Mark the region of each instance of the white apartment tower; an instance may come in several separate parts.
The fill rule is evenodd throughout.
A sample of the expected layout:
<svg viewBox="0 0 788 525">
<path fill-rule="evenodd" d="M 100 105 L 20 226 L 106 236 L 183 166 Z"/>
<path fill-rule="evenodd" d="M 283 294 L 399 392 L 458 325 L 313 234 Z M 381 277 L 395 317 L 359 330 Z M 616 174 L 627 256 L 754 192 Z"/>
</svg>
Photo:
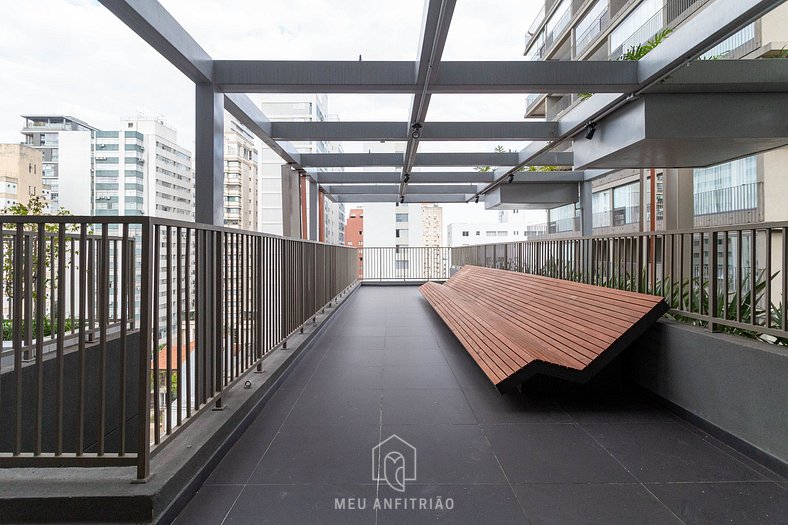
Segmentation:
<svg viewBox="0 0 788 525">
<path fill-rule="evenodd" d="M 232 118 L 227 117 L 225 121 L 224 144 L 224 225 L 254 232 L 258 229 L 259 213 L 259 181 L 258 151 L 255 145 L 255 137 L 247 128 Z"/>
</svg>

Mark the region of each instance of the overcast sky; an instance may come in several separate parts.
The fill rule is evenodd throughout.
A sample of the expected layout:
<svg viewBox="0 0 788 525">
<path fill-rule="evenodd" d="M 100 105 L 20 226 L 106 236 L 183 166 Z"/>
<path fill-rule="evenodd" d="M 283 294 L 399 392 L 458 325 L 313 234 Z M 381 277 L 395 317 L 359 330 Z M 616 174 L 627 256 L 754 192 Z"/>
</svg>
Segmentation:
<svg viewBox="0 0 788 525">
<path fill-rule="evenodd" d="M 179 131 L 179 143 L 192 150 L 194 133 L 193 84 L 97 2 L 92 0 L 1 0 L 0 5 L 0 77 L 3 95 L 0 99 L 0 142 L 20 142 L 21 113 L 68 114 L 103 129 L 116 129 L 120 118 L 141 114 L 162 117 Z M 423 8 L 423 0 L 161 0 L 163 4 L 213 58 L 268 59 L 357 60 L 360 54 L 366 60 L 415 60 Z M 543 0 L 458 0 L 443 58 L 447 60 L 523 60 L 523 35 Z M 523 95 L 434 95 L 426 120 L 520 120 L 524 111 Z M 329 95 L 328 111 L 343 120 L 408 120 L 410 95 Z M 481 206 L 447 205 L 445 221 L 489 220 L 492 216 L 479 211 Z M 424 143 L 420 151 L 491 151 L 496 143 Z M 504 143 L 506 149 L 520 150 L 526 143 Z M 356 144 L 344 144 L 345 151 L 352 151 Z"/>
</svg>

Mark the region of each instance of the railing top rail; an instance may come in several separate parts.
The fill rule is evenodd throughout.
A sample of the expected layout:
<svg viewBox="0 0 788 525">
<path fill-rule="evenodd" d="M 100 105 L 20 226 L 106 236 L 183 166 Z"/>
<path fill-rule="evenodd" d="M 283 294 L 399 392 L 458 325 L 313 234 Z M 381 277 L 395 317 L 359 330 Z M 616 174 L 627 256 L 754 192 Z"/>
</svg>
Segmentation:
<svg viewBox="0 0 788 525">
<path fill-rule="evenodd" d="M 536 240 L 513 241 L 494 243 L 487 243 L 468 246 L 454 247 L 457 248 L 468 248 L 480 246 L 498 246 L 506 244 L 535 243 L 546 243 L 559 240 L 569 240 L 573 241 L 584 240 L 591 240 L 623 238 L 646 237 L 687 234 L 704 234 L 728 232 L 749 231 L 753 230 L 760 231 L 788 228 L 788 221 L 770 222 L 699 228 L 678 230 L 663 230 L 640 232 L 633 232 L 574 237 L 557 239 L 557 238 L 540 239 Z"/>
<path fill-rule="evenodd" d="M 187 228 L 206 231 L 215 231 L 261 237 L 297 241 L 310 244 L 345 247 L 341 245 L 290 237 L 286 237 L 273 234 L 214 225 L 148 216 L 95 216 L 73 215 L 0 215 L 0 224 L 80 224 L 84 223 L 101 225 L 105 224 L 112 225 L 120 225 L 124 224 L 144 226 L 165 226 Z M 351 249 L 356 247 L 346 247 Z"/>
</svg>

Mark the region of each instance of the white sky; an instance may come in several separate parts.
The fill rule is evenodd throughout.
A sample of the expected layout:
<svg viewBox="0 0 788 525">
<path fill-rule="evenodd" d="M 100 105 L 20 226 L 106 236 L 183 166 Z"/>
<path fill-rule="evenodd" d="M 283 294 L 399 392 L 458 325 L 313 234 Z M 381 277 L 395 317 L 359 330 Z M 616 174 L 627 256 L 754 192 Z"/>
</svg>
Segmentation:
<svg viewBox="0 0 788 525">
<path fill-rule="evenodd" d="M 138 114 L 162 117 L 178 130 L 180 144 L 193 150 L 194 120 L 193 84 L 95 0 L 0 0 L 0 142 L 20 142 L 21 113 L 48 113 L 72 115 L 100 128 L 114 129 L 121 118 Z M 160 0 L 213 58 L 264 59 L 357 60 L 360 54 L 366 60 L 415 60 L 423 8 L 423 0 Z M 543 0 L 460 0 L 456 7 L 443 58 L 447 60 L 523 60 L 523 36 Z M 434 95 L 426 120 L 520 120 L 524 111 L 523 95 Z M 410 95 L 329 95 L 328 110 L 343 120 L 408 120 Z M 480 210 L 482 205 L 444 205 L 444 222 L 493 221 L 497 214 Z M 419 151 L 490 151 L 498 143 L 423 143 Z M 520 150 L 526 143 L 503 143 L 507 149 Z M 520 214 L 538 221 L 544 214 Z M 346 152 L 359 145 L 345 143 Z"/>
</svg>

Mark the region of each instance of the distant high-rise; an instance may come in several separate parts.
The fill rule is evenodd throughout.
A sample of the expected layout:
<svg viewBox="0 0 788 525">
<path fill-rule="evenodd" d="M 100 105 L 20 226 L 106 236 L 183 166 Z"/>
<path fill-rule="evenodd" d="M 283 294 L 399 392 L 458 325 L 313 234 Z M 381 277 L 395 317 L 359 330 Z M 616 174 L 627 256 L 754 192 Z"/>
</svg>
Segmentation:
<svg viewBox="0 0 788 525">
<path fill-rule="evenodd" d="M 0 144 L 0 208 L 6 207 L 19 203 L 27 205 L 31 197 L 46 196 L 43 190 L 42 175 L 43 156 L 40 150 L 21 144 Z"/>
<path fill-rule="evenodd" d="M 61 115 L 22 115 L 25 122 L 22 131 L 25 145 L 38 149 L 42 154 L 42 184 L 49 193 L 51 210 L 56 213 L 61 207 L 77 215 L 93 215 L 93 156 L 92 151 L 97 129 L 73 117 Z"/>
<path fill-rule="evenodd" d="M 284 234 L 282 183 L 281 173 L 282 159 L 268 147 L 262 147 L 260 156 L 261 176 L 260 201 L 261 210 L 260 219 L 260 231 L 278 235 Z M 325 95 L 266 94 L 260 101 L 261 109 L 271 121 L 309 122 L 330 120 L 331 116 L 326 115 L 327 99 Z M 323 222 L 325 230 L 324 237 L 327 243 L 344 244 L 344 204 L 332 202 L 320 195 L 323 200 Z M 336 152 L 338 146 L 331 145 L 323 141 L 302 141 L 292 143 L 300 153 L 325 153 Z M 309 189 L 307 188 L 307 203 Z"/>
<path fill-rule="evenodd" d="M 364 208 L 354 208 L 350 210 L 345 229 L 345 245 L 357 248 L 359 250 L 358 255 L 359 259 L 358 268 L 358 275 L 359 279 L 363 278 L 363 258 L 364 236 Z"/>
<path fill-rule="evenodd" d="M 224 143 L 224 222 L 226 226 L 253 231 L 258 230 L 259 213 L 259 180 L 258 151 L 255 145 L 254 135 L 244 126 L 232 118 L 227 118 L 225 122 Z"/>
</svg>

